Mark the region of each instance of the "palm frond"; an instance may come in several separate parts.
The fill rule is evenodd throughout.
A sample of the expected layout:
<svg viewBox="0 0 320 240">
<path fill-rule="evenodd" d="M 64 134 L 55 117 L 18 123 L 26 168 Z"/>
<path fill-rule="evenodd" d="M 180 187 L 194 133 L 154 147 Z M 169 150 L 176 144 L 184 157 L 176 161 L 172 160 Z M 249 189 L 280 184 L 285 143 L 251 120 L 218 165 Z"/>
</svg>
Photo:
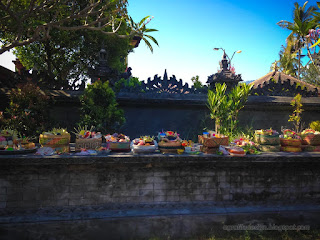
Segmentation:
<svg viewBox="0 0 320 240">
<path fill-rule="evenodd" d="M 153 54 L 153 48 L 149 41 L 144 37 L 142 39 L 148 47 Z M 146 35 L 145 34 L 145 36 L 146 36 Z"/>
<path fill-rule="evenodd" d="M 155 44 L 159 46 L 158 42 L 157 41 L 154 37 L 149 35 L 145 35 L 145 37 L 147 37 L 152 40 Z"/>
</svg>

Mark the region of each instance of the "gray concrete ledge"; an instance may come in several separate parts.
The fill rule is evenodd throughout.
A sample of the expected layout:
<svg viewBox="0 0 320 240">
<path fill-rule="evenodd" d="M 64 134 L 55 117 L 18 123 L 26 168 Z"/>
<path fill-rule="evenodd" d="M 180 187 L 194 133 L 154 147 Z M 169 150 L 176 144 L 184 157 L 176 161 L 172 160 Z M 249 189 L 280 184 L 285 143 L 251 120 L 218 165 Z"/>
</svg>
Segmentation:
<svg viewBox="0 0 320 240">
<path fill-rule="evenodd" d="M 53 221 L 72 221 L 76 220 L 105 219 L 117 218 L 138 217 L 167 216 L 182 215 L 203 215 L 201 214 L 224 215 L 249 214 L 264 214 L 268 213 L 279 214 L 285 214 L 301 212 L 306 213 L 320 213 L 320 205 L 296 204 L 285 204 L 282 202 L 271 202 L 267 205 L 240 206 L 231 206 L 227 201 L 224 203 L 204 202 L 200 203 L 170 203 L 148 204 L 141 203 L 137 204 L 109 204 L 97 206 L 54 207 L 50 207 L 33 210 L 0 210 L 0 224 L 17 223 L 29 223 Z"/>
<path fill-rule="evenodd" d="M 70 154 L 47 156 L 41 156 L 33 154 L 9 155 L 0 155 L 0 166 L 25 165 L 52 165 L 61 164 L 65 165 L 72 164 L 104 164 L 113 163 L 138 164 L 159 163 L 172 164 L 191 163 L 196 164 L 207 163 L 211 163 L 235 166 L 236 163 L 242 164 L 255 163 L 309 163 L 320 164 L 320 153 L 313 152 L 295 153 L 277 152 L 279 153 L 263 153 L 256 155 L 247 155 L 242 157 L 224 156 L 213 154 L 183 154 L 179 155 L 175 154 L 163 154 L 159 153 L 145 154 L 121 153 L 113 153 L 89 156 L 79 156 L 74 154 Z"/>
</svg>

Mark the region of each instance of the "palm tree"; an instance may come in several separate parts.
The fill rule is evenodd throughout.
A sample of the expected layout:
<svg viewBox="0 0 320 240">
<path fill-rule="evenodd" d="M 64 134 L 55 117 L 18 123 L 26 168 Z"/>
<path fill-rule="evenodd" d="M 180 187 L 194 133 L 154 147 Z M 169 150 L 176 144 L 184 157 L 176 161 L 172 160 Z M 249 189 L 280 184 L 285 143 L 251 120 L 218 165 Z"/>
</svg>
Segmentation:
<svg viewBox="0 0 320 240">
<path fill-rule="evenodd" d="M 297 77 L 298 66 L 297 53 L 295 52 L 295 48 L 294 43 L 295 45 L 296 40 L 293 35 L 288 36 L 288 37 L 286 41 L 287 45 L 285 46 L 282 45 L 282 47 L 279 53 L 280 58 L 279 60 L 274 62 L 271 67 L 271 71 L 275 71 L 278 70 L 288 75 L 295 77 Z"/>
<path fill-rule="evenodd" d="M 306 46 L 307 41 L 306 38 L 309 32 L 309 30 L 315 28 L 317 24 L 316 23 L 313 18 L 313 15 L 316 9 L 316 7 L 315 6 L 311 6 L 306 9 L 306 4 L 307 6 L 308 1 L 306 1 L 301 8 L 297 2 L 293 4 L 295 7 L 293 13 L 293 22 L 282 20 L 280 22 L 276 23 L 281 27 L 292 31 L 288 37 L 288 38 L 295 39 L 294 42 L 294 49 L 295 51 L 298 55 L 298 79 L 300 79 L 301 65 L 301 58 L 302 56 L 301 51 L 304 46 Z"/>
<path fill-rule="evenodd" d="M 159 46 L 158 42 L 157 41 L 153 36 L 145 34 L 146 33 L 158 31 L 159 30 L 146 28 L 146 24 L 150 22 L 153 17 L 151 19 L 150 16 L 145 16 L 139 23 L 135 23 L 131 17 L 129 19 L 129 21 L 128 21 L 131 28 L 135 33 L 134 32 L 134 37 L 138 37 L 142 39 L 146 44 L 152 53 L 153 53 L 153 48 L 150 42 L 148 41 L 150 40 L 154 43 Z"/>
</svg>

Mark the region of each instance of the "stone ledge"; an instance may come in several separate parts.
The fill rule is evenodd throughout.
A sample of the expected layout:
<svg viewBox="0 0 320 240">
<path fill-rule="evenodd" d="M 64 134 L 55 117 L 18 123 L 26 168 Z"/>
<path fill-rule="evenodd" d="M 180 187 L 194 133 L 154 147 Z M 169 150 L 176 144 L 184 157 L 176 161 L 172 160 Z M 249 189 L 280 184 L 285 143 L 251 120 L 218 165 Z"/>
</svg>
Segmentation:
<svg viewBox="0 0 320 240">
<path fill-rule="evenodd" d="M 231 168 L 233 164 L 264 163 L 311 163 L 320 164 L 320 153 L 311 152 L 309 153 L 291 153 L 279 152 L 277 153 L 262 153 L 258 155 L 249 155 L 242 157 L 222 156 L 214 154 L 205 154 L 193 155 L 183 154 L 179 155 L 173 154 L 162 154 L 158 153 L 150 154 L 115 153 L 106 154 L 104 155 L 88 156 L 66 155 L 43 156 L 33 155 L 4 155 L 0 156 L 0 166 L 27 165 L 54 165 L 83 164 L 87 165 L 94 164 L 112 164 L 116 163 L 123 164 L 150 164 L 154 163 L 159 164 L 179 164 L 184 163 L 188 164 L 213 163 L 221 165 L 230 165 Z"/>
<path fill-rule="evenodd" d="M 215 202 L 204 202 L 200 203 L 170 203 L 148 204 L 141 203 L 135 204 L 110 204 L 98 206 L 53 207 L 43 208 L 38 209 L 14 210 L 0 210 L 0 224 L 17 223 L 29 223 L 52 221 L 66 221 L 115 218 L 138 217 L 163 216 L 184 215 L 198 215 L 205 214 L 224 215 L 266 213 L 286 214 L 286 213 L 303 211 L 305 213 L 320 213 L 320 205 L 300 204 L 284 204 L 280 202 L 273 202 L 266 205 L 236 206 L 227 202 L 213 203 Z"/>
</svg>

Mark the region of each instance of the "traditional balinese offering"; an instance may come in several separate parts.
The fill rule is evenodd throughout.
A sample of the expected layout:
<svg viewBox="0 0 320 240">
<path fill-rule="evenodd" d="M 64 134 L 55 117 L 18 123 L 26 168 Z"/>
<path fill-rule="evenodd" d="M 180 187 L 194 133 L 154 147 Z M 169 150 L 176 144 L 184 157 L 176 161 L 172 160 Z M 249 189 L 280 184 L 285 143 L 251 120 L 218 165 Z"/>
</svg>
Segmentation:
<svg viewBox="0 0 320 240">
<path fill-rule="evenodd" d="M 160 132 L 158 135 L 158 144 L 159 150 L 163 153 L 177 153 L 177 149 L 183 149 L 182 145 L 182 141 L 177 133 L 178 132 L 169 131 L 165 131 L 167 132 Z"/>
<path fill-rule="evenodd" d="M 0 131 L 0 150 L 3 151 L 12 151 L 17 150 L 19 149 L 18 142 L 18 135 L 17 131 L 10 129 L 5 129 Z"/>
<path fill-rule="evenodd" d="M 158 146 L 157 142 L 154 139 L 154 137 L 146 136 L 142 136 L 139 138 L 134 139 L 131 143 L 131 148 L 134 153 L 146 153 L 155 152 L 155 150 L 157 150 Z"/>
<path fill-rule="evenodd" d="M 122 152 L 127 152 L 131 151 L 130 144 L 130 139 L 127 135 L 115 133 L 111 135 L 109 134 L 105 136 L 105 137 L 108 147 L 111 151 Z"/>
<path fill-rule="evenodd" d="M 231 156 L 245 156 L 246 154 L 243 148 L 242 147 L 232 146 L 230 147 L 226 147 L 227 150 Z"/>
<path fill-rule="evenodd" d="M 35 151 L 36 147 L 34 143 L 29 141 L 29 138 L 23 137 L 24 138 L 20 138 L 18 137 L 18 133 L 16 130 L 8 129 L 2 129 L 4 130 L 0 130 L 0 153 L 3 154 L 7 154 L 26 153 Z"/>
<path fill-rule="evenodd" d="M 316 131 L 312 129 L 306 129 L 301 132 L 302 144 L 303 145 L 308 145 L 319 146 L 320 144 L 320 132 Z"/>
<path fill-rule="evenodd" d="M 35 147 L 35 143 L 31 142 L 29 138 L 25 137 L 22 137 L 24 138 L 18 140 L 18 141 L 20 145 L 20 149 L 24 149 L 28 150 L 35 149 L 36 145 Z"/>
<path fill-rule="evenodd" d="M 258 145 L 259 143 L 259 149 L 264 152 L 279 152 L 280 150 L 280 141 L 279 134 L 277 131 L 270 128 L 271 129 L 266 129 L 256 130 L 254 136 L 254 140 Z"/>
<path fill-rule="evenodd" d="M 235 146 L 240 147 L 243 149 L 246 154 L 258 154 L 259 152 L 255 143 L 252 141 L 248 139 L 244 138 L 238 138 L 240 139 L 236 139 L 230 144 Z"/>
<path fill-rule="evenodd" d="M 301 137 L 295 132 L 289 129 L 286 129 L 282 130 L 283 134 L 281 136 L 280 134 L 281 151 L 288 152 L 300 152 L 302 151 L 301 144 Z"/>
<path fill-rule="evenodd" d="M 195 151 L 194 146 L 194 144 L 192 140 L 184 140 L 182 141 L 182 145 L 184 148 L 184 152 L 187 153 L 193 152 Z"/>
<path fill-rule="evenodd" d="M 75 130 L 74 134 L 76 135 L 75 148 L 76 151 L 87 150 L 91 149 L 92 150 L 98 149 L 101 147 L 102 143 L 102 134 L 99 132 L 95 132 L 93 131 L 94 127 L 92 125 L 90 129 L 87 128 L 87 126 L 83 127 L 78 126 L 80 127 L 76 128 L 74 128 Z"/>
<path fill-rule="evenodd" d="M 59 128 L 55 128 L 50 131 L 40 134 L 39 141 L 42 147 L 51 147 L 57 153 L 68 153 L 70 150 L 69 143 L 70 145 L 70 135 L 67 131 L 66 129 Z"/>
<path fill-rule="evenodd" d="M 305 129 L 305 130 L 301 132 L 302 143 L 302 147 L 303 151 L 310 152 L 320 152 L 320 132 L 317 131 L 312 129 Z"/>
<path fill-rule="evenodd" d="M 262 130 L 256 130 L 255 133 L 254 138 L 256 143 L 264 145 L 279 145 L 280 143 L 279 134 L 277 131 L 270 128 L 271 129 L 264 129 L 266 130 L 260 129 Z"/>
<path fill-rule="evenodd" d="M 215 153 L 219 153 L 224 155 L 237 156 L 245 156 L 246 154 L 246 153 L 242 147 L 236 146 L 226 146 L 220 145 L 217 152 Z"/>
<path fill-rule="evenodd" d="M 228 146 L 229 144 L 229 137 L 221 134 L 218 134 L 212 131 L 208 131 L 210 132 L 205 132 L 201 135 L 198 135 L 198 139 L 199 143 L 203 145 L 201 148 L 201 150 L 202 152 L 212 154 L 217 152 L 220 145 L 224 146 Z"/>
</svg>

